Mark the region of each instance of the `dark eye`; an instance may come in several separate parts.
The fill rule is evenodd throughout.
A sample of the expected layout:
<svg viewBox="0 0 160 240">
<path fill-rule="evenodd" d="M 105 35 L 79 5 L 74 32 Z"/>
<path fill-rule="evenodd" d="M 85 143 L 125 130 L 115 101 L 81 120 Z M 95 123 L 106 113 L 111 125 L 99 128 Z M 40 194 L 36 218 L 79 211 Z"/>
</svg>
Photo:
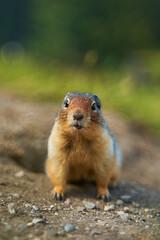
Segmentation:
<svg viewBox="0 0 160 240">
<path fill-rule="evenodd" d="M 70 105 L 69 104 L 68 98 L 64 103 L 64 107 L 66 108 Z"/>
<path fill-rule="evenodd" d="M 95 101 L 92 105 L 91 109 L 94 111 L 95 109 L 96 111 L 96 104 Z"/>
</svg>

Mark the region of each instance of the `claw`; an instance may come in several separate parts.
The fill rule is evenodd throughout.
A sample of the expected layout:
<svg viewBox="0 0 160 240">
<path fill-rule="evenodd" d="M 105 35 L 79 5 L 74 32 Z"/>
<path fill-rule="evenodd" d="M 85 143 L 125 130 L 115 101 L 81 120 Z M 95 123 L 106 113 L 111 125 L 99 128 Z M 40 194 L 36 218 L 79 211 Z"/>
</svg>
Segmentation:
<svg viewBox="0 0 160 240">
<path fill-rule="evenodd" d="M 64 201 L 65 199 L 64 195 L 63 195 L 60 193 L 59 195 L 58 193 L 56 199 L 60 201 Z"/>
<path fill-rule="evenodd" d="M 53 197 L 57 200 L 57 193 L 53 193 Z"/>
<path fill-rule="evenodd" d="M 111 199 L 111 194 L 109 192 L 108 194 L 103 196 L 102 198 L 104 202 L 110 201 Z"/>
<path fill-rule="evenodd" d="M 61 201 L 62 199 L 61 198 L 61 194 L 57 194 L 57 200 Z"/>
<path fill-rule="evenodd" d="M 54 192 L 54 189 L 51 193 L 55 200 L 62 201 L 66 200 L 65 199 L 64 195 L 60 193 Z"/>
<path fill-rule="evenodd" d="M 99 195 L 95 198 L 98 200 L 102 199 L 101 198 L 101 195 Z"/>
<path fill-rule="evenodd" d="M 97 200 L 101 199 L 105 202 L 112 200 L 111 199 L 111 195 L 108 191 L 108 193 L 104 195 L 98 195 L 96 198 Z"/>
</svg>

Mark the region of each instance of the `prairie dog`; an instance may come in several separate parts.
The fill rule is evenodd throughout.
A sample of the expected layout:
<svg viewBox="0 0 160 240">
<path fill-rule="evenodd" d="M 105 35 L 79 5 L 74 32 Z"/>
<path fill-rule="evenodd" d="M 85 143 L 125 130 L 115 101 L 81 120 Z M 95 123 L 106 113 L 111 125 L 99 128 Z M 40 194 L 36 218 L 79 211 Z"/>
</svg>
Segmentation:
<svg viewBox="0 0 160 240">
<path fill-rule="evenodd" d="M 58 200 L 64 200 L 64 190 L 65 186 L 68 181 L 77 181 L 82 180 L 91 181 L 95 181 L 97 188 L 97 197 L 106 201 L 110 199 L 110 194 L 108 188 L 109 184 L 115 185 L 119 179 L 122 160 L 121 151 L 119 146 L 113 135 L 108 128 L 101 112 L 101 103 L 98 96 L 87 93 L 68 93 L 64 98 L 62 106 L 57 115 L 48 142 L 48 154 L 46 162 L 46 171 L 54 186 L 53 193 L 54 197 Z"/>
</svg>

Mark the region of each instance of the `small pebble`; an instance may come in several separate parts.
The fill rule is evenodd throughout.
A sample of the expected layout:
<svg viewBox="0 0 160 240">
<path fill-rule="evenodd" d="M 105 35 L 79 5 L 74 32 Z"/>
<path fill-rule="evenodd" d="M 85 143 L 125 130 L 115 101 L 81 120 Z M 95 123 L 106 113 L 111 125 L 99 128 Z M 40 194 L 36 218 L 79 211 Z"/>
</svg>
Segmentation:
<svg viewBox="0 0 160 240">
<path fill-rule="evenodd" d="M 106 229 L 109 229 L 110 227 L 109 223 L 108 225 L 107 223 L 105 226 Z"/>
<path fill-rule="evenodd" d="M 132 202 L 133 207 L 135 207 L 139 208 L 140 206 L 141 205 L 137 202 L 132 201 L 134 202 Z"/>
<path fill-rule="evenodd" d="M 11 194 L 12 196 L 16 198 L 20 198 L 20 195 L 17 193 L 13 194 Z"/>
<path fill-rule="evenodd" d="M 152 209 L 145 209 L 145 212 L 148 213 L 152 213 L 156 210 Z"/>
<path fill-rule="evenodd" d="M 122 200 L 126 203 L 131 203 L 132 201 L 132 197 L 129 195 L 121 195 L 120 199 L 121 197 L 121 201 Z"/>
<path fill-rule="evenodd" d="M 146 188 L 142 187 L 141 186 L 138 190 L 142 193 L 144 193 L 146 190 Z"/>
<path fill-rule="evenodd" d="M 100 220 L 98 220 L 96 224 L 96 225 L 100 226 L 104 226 L 105 224 L 106 223 Z"/>
<path fill-rule="evenodd" d="M 134 214 L 137 215 L 140 213 L 137 211 L 135 211 Z"/>
<path fill-rule="evenodd" d="M 64 203 L 66 207 L 70 207 L 71 203 L 70 199 L 67 199 Z"/>
<path fill-rule="evenodd" d="M 49 211 L 48 206 L 43 206 L 43 208 L 41 208 L 41 211 L 48 211 L 48 209 Z"/>
<path fill-rule="evenodd" d="M 14 209 L 15 204 L 14 203 L 10 203 L 9 205 L 8 203 L 8 209 L 10 213 L 11 214 L 15 214 L 15 207 Z"/>
<path fill-rule="evenodd" d="M 156 216 L 159 217 L 160 217 L 160 213 L 157 213 Z"/>
<path fill-rule="evenodd" d="M 101 232 L 95 230 L 94 229 L 91 233 L 92 236 L 101 234 Z"/>
<path fill-rule="evenodd" d="M 115 210 L 115 205 L 113 204 L 109 205 L 107 205 L 104 207 L 104 211 L 111 211 Z"/>
<path fill-rule="evenodd" d="M 51 205 L 48 210 L 51 211 L 54 207 L 54 205 Z"/>
<path fill-rule="evenodd" d="M 57 210 L 62 210 L 63 209 L 60 205 L 59 207 L 58 205 Z"/>
<path fill-rule="evenodd" d="M 70 224 L 66 224 L 64 227 L 64 230 L 67 232 L 71 232 L 75 230 L 75 229 L 74 225 Z"/>
<path fill-rule="evenodd" d="M 132 212 L 128 207 L 124 207 L 124 212 L 129 213 L 127 212 Z"/>
<path fill-rule="evenodd" d="M 37 206 L 33 205 L 32 208 L 36 211 L 40 210 L 39 209 Z"/>
<path fill-rule="evenodd" d="M 33 226 L 33 222 L 30 222 L 28 223 L 27 224 L 28 227 Z"/>
<path fill-rule="evenodd" d="M 151 227 L 148 225 L 145 226 L 146 230 L 147 229 Z"/>
<path fill-rule="evenodd" d="M 124 206 L 124 201 L 122 200 L 117 200 L 116 203 L 118 206 Z"/>
<path fill-rule="evenodd" d="M 32 208 L 32 204 L 26 203 L 25 206 L 27 208 Z"/>
<path fill-rule="evenodd" d="M 2 195 L 4 194 L 0 193 L 0 197 L 4 196 Z"/>
<path fill-rule="evenodd" d="M 80 206 L 78 206 L 77 209 L 78 212 L 81 212 L 85 210 L 85 208 Z"/>
<path fill-rule="evenodd" d="M 95 209 L 96 207 L 96 205 L 92 202 L 83 201 L 83 203 L 86 209 Z"/>
<path fill-rule="evenodd" d="M 145 209 L 146 214 L 148 211 L 149 213 L 149 209 Z"/>
<path fill-rule="evenodd" d="M 64 229 L 61 227 L 58 228 L 58 233 L 64 234 L 62 233 L 64 233 Z"/>
<path fill-rule="evenodd" d="M 91 229 L 88 227 L 85 228 L 86 231 L 90 231 Z"/>
<path fill-rule="evenodd" d="M 128 221 L 129 217 L 128 219 L 128 214 L 127 214 L 122 211 L 117 211 L 118 215 L 120 216 L 123 221 Z"/>
<path fill-rule="evenodd" d="M 13 236 L 13 240 L 19 240 L 19 238 L 15 236 L 14 238 Z"/>
<path fill-rule="evenodd" d="M 20 171 L 16 173 L 15 176 L 15 177 L 20 178 L 24 176 L 24 171 Z"/>
<path fill-rule="evenodd" d="M 33 225 L 34 224 L 41 223 L 45 223 L 45 219 L 43 218 L 36 218 L 32 220 Z"/>
</svg>

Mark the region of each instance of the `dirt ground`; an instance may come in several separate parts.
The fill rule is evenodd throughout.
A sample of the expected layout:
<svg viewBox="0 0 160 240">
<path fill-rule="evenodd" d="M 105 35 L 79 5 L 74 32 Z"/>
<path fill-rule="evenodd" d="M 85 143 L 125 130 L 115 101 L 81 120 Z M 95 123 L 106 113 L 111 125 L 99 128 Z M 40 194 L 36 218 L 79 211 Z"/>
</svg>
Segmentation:
<svg viewBox="0 0 160 240">
<path fill-rule="evenodd" d="M 160 167 L 160 142 L 149 134 L 146 129 L 141 126 L 129 122 L 115 113 L 104 111 L 103 114 L 110 128 L 116 136 L 120 143 L 123 153 L 124 161 L 122 171 L 122 180 L 118 189 L 111 189 L 112 200 L 107 203 L 95 199 L 96 193 L 96 188 L 94 184 L 84 183 L 80 185 L 68 185 L 66 191 L 66 202 L 58 202 L 53 199 L 50 193 L 52 188 L 51 181 L 44 175 L 44 162 L 47 151 L 47 140 L 53 124 L 55 115 L 58 107 L 53 104 L 44 103 L 42 104 L 27 100 L 22 100 L 5 93 L 0 93 L 0 239 L 33 239 L 37 240 L 42 239 L 148 239 L 160 239 L 160 175 L 159 171 Z M 68 233 L 66 224 L 72 224 L 71 228 Z M 123 195 L 128 195 L 127 200 L 124 199 Z M 84 200 L 89 204 L 88 208 Z"/>
</svg>

